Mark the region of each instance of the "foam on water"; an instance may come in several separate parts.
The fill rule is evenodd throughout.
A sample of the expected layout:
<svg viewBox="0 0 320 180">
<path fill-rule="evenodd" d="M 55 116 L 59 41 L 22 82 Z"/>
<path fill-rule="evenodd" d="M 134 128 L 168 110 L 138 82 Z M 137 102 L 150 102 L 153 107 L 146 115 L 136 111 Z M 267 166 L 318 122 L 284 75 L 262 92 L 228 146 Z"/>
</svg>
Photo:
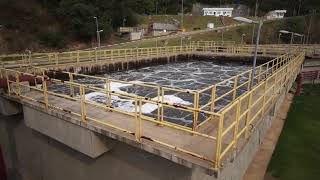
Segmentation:
<svg viewBox="0 0 320 180">
<path fill-rule="evenodd" d="M 216 83 L 220 82 L 244 71 L 249 69 L 249 66 L 230 64 L 222 65 L 218 65 L 211 62 L 201 61 L 190 61 L 192 62 L 177 63 L 173 63 L 130 70 L 123 72 L 118 72 L 110 74 L 105 74 L 104 76 L 109 78 L 128 82 L 141 83 L 148 83 L 158 84 L 165 87 L 169 86 L 178 89 L 200 90 Z M 157 91 L 136 85 L 117 82 L 112 82 L 110 85 L 111 91 L 122 93 L 130 93 L 158 100 L 158 96 Z M 165 120 L 171 121 L 183 125 L 188 125 L 192 124 L 193 118 L 193 114 L 187 112 L 175 110 L 165 107 L 164 112 Z M 168 103 L 184 105 L 191 107 L 193 106 L 194 96 L 175 92 L 165 92 L 164 101 Z M 113 108 L 114 108 L 130 112 L 135 112 L 134 104 L 134 100 L 127 99 L 112 95 L 111 100 Z M 103 93 L 91 92 L 87 92 L 86 99 L 92 101 L 105 104 L 107 103 L 107 96 Z M 106 88 L 104 81 L 90 78 L 75 79 L 75 81 L 80 83 L 102 88 Z M 150 103 L 143 103 L 142 108 L 142 113 L 155 117 L 157 113 L 158 105 Z M 220 85 L 220 90 L 216 92 L 218 95 L 228 92 L 233 86 L 233 81 L 228 81 L 227 83 Z M 215 110 L 219 110 L 231 101 L 226 97 L 215 104 Z M 200 100 L 200 104 L 206 104 L 210 98 L 210 93 L 206 92 L 201 95 Z M 68 87 L 61 87 L 56 88 L 58 91 L 68 93 Z M 246 77 L 240 77 L 238 82 L 243 82 L 249 78 Z M 205 117 L 199 114 L 199 120 L 200 122 L 207 117 Z M 239 95 L 245 91 L 240 89 L 239 89 Z M 160 96 L 160 101 L 163 99 Z"/>
<path fill-rule="evenodd" d="M 112 104 L 117 104 L 116 109 L 123 110 L 129 112 L 135 112 L 135 108 L 133 100 L 124 99 L 117 96 L 112 96 L 111 100 Z M 106 104 L 107 102 L 107 98 L 106 94 L 99 92 L 92 92 L 85 95 L 85 99 L 90 101 L 94 101 L 100 103 Z M 164 102 L 168 103 L 184 105 L 191 105 L 192 103 L 185 101 L 182 99 L 176 96 L 172 95 L 165 95 L 164 98 Z M 158 107 L 158 105 L 150 103 L 146 103 L 142 105 L 142 113 L 146 114 L 150 114 L 159 108 Z M 158 97 L 154 97 L 156 98 L 151 98 L 154 100 L 158 100 Z M 162 101 L 162 96 L 160 96 L 160 101 Z M 137 109 L 137 113 L 141 110 Z M 162 106 L 160 105 L 159 105 L 160 108 Z"/>
</svg>

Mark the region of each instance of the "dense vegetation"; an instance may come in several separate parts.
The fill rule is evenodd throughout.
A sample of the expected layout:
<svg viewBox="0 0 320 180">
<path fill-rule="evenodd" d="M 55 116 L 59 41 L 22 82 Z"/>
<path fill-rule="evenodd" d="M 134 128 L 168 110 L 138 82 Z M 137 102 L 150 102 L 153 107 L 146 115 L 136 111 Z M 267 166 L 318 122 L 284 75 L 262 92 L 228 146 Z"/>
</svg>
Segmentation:
<svg viewBox="0 0 320 180">
<path fill-rule="evenodd" d="M 85 42 L 90 42 L 95 36 L 96 27 L 93 17 L 96 16 L 99 18 L 99 28 L 103 29 L 102 38 L 109 39 L 114 31 L 120 26 L 133 26 L 139 24 L 139 16 L 143 15 L 166 14 L 176 14 L 181 12 L 181 4 L 182 0 L 13 0 L 0 0 L 0 24 L 4 25 L 5 30 L 0 30 L 0 45 L 0 49 L 8 49 L 21 50 L 25 48 L 24 44 L 28 43 L 41 44 L 34 49 L 43 49 L 43 47 L 52 47 L 61 48 L 76 41 Z M 319 9 L 320 3 L 316 0 L 258 0 L 259 4 L 259 14 L 262 15 L 267 11 L 276 8 L 280 9 L 284 8 L 289 10 L 289 15 L 302 14 L 306 14 L 312 9 Z M 216 6 L 235 3 L 248 5 L 252 10 L 253 14 L 256 0 L 184 0 L 184 12 L 187 13 L 191 11 L 193 4 L 197 2 Z M 11 45 L 1 45 L 5 42 Z M 20 40 L 14 38 L 20 36 Z"/>
</svg>

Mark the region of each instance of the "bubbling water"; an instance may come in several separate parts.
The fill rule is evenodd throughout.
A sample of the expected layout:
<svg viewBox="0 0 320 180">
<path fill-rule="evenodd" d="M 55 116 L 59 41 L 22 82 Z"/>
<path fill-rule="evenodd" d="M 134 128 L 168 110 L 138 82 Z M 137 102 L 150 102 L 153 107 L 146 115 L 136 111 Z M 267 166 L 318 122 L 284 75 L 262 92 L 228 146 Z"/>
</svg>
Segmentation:
<svg viewBox="0 0 320 180">
<path fill-rule="evenodd" d="M 104 74 L 104 77 L 108 77 L 112 79 L 140 83 L 148 83 L 157 84 L 164 87 L 170 87 L 178 89 L 191 90 L 201 90 L 213 84 L 217 83 L 248 70 L 250 66 L 235 64 L 229 64 L 219 65 L 212 62 L 202 61 L 191 61 L 185 62 L 173 63 L 162 65 L 153 66 L 130 70 L 123 72 L 119 72 L 108 74 Z M 156 100 L 161 99 L 163 97 L 158 97 L 157 91 L 145 87 L 115 82 L 110 83 L 111 90 L 115 92 L 125 92 L 134 94 Z M 192 126 L 194 116 L 193 113 L 164 107 L 164 119 L 174 123 L 186 126 Z M 170 92 L 166 92 L 163 98 L 164 98 L 165 102 L 173 103 L 191 107 L 193 106 L 194 97 L 184 93 Z M 112 106 L 117 109 L 133 112 L 135 111 L 134 104 L 134 100 L 122 98 L 114 95 L 111 98 Z M 149 103 L 144 103 L 142 106 L 142 113 L 155 118 L 160 105 Z M 107 101 L 107 97 L 105 93 L 89 92 L 86 95 L 86 99 L 92 101 L 105 104 Z M 89 78 L 82 78 L 80 79 L 76 79 L 75 82 L 91 85 L 98 87 L 105 88 L 105 82 L 101 80 Z M 234 82 L 230 81 L 223 85 L 222 86 L 222 91 L 216 94 L 220 94 L 224 93 L 233 88 Z M 230 98 L 227 97 L 220 100 L 216 105 L 216 111 L 222 108 L 226 104 L 230 102 Z M 209 100 L 210 98 L 210 94 L 203 93 L 200 98 L 200 104 Z M 200 122 L 207 118 L 206 116 L 200 113 L 198 118 Z M 57 91 L 63 92 L 68 90 L 61 87 L 53 88 Z M 239 82 L 246 81 L 247 77 L 240 77 Z M 239 95 L 245 91 L 240 89 L 238 93 Z"/>
</svg>

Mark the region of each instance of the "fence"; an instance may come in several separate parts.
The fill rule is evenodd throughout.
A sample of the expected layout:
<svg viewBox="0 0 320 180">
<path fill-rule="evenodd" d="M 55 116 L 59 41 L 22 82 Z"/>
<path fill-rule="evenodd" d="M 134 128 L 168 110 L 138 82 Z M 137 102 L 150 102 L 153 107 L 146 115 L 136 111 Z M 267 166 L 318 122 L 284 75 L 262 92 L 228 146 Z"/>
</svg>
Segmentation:
<svg viewBox="0 0 320 180">
<path fill-rule="evenodd" d="M 320 80 L 320 71 L 318 70 L 314 70 L 316 71 L 305 71 L 301 73 L 302 83 L 306 83 L 311 81 L 313 84 L 316 83 L 316 80 Z"/>
<path fill-rule="evenodd" d="M 311 56 L 318 55 L 320 54 L 320 45 L 318 44 L 259 44 L 258 48 L 258 52 L 261 54 L 270 54 L 270 52 L 275 53 L 285 53 L 291 51 L 297 51 L 295 50 L 305 51 L 307 55 Z M 215 47 L 222 48 L 218 46 L 223 46 L 229 49 L 241 49 L 248 49 L 252 50 L 247 52 L 249 53 L 253 53 L 253 52 L 255 45 L 245 44 L 235 44 L 227 40 L 224 44 L 223 42 L 218 43 L 214 41 L 195 41 L 190 43 L 191 46 L 202 47 Z M 243 54 L 244 53 L 246 52 L 242 50 Z"/>
<path fill-rule="evenodd" d="M 96 64 L 99 63 L 106 63 L 130 61 L 136 61 L 142 59 L 146 59 L 164 57 L 183 54 L 208 53 L 221 53 L 233 55 L 253 55 L 255 47 L 253 46 L 242 46 L 230 44 L 231 45 L 216 45 L 217 42 L 199 42 L 186 46 L 174 46 L 160 47 L 140 48 L 120 49 L 102 50 L 80 51 L 74 51 L 58 53 L 38 53 L 22 54 L 0 55 L 1 65 L 4 68 L 19 68 L 27 66 L 35 66 L 58 67 L 70 65 L 78 65 L 78 66 L 90 63 Z M 259 46 L 258 55 L 272 55 L 277 56 L 288 52 L 288 48 L 269 46 Z M 289 51 L 295 51 L 296 46 Z"/>
</svg>

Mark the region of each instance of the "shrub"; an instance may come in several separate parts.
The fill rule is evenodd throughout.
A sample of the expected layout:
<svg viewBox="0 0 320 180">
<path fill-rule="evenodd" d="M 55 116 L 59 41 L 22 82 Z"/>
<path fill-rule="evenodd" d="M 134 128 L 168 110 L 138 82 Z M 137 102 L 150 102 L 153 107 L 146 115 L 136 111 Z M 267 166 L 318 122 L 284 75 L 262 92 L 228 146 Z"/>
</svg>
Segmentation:
<svg viewBox="0 0 320 180">
<path fill-rule="evenodd" d="M 42 44 L 49 47 L 61 49 L 61 48 L 65 47 L 65 44 L 63 36 L 61 33 L 51 32 L 42 32 L 38 35 Z"/>
</svg>

